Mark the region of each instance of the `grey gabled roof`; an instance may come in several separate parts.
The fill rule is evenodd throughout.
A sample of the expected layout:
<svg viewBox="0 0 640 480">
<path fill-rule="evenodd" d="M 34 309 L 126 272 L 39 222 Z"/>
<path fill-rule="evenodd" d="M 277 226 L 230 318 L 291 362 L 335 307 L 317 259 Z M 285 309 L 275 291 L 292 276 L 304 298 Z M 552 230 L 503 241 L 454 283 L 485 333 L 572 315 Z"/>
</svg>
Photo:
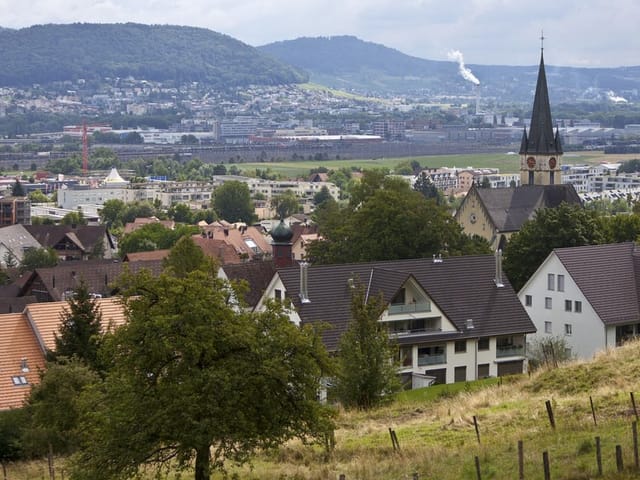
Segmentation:
<svg viewBox="0 0 640 480">
<path fill-rule="evenodd" d="M 535 94 L 530 127 L 528 136 L 524 133 L 521 146 L 520 154 L 562 154 L 562 149 L 559 134 L 554 134 L 550 106 L 544 63 L 543 54 L 541 53 L 540 63 Z"/>
<path fill-rule="evenodd" d="M 24 225 L 18 224 L 15 225 L 7 226 L 0 228 L 0 243 L 4 245 L 7 249 L 11 251 L 17 260 L 21 262 L 23 258 L 24 251 L 28 248 L 40 248 L 40 243 L 29 232 Z"/>
<path fill-rule="evenodd" d="M 555 208 L 563 202 L 580 205 L 581 201 L 573 185 L 567 184 L 559 185 L 528 185 L 516 187 L 489 189 L 491 188 L 476 188 L 475 190 L 495 227 L 501 232 L 511 232 L 520 230 L 523 223 L 532 218 L 536 210 L 540 208 Z"/>
<path fill-rule="evenodd" d="M 554 249 L 554 253 L 564 266 L 588 301 L 605 324 L 616 324 L 632 322 L 640 322 L 640 308 L 638 290 L 638 276 L 640 264 L 640 254 L 632 242 L 597 245 Z"/>
<path fill-rule="evenodd" d="M 530 333 L 536 330 L 507 279 L 503 288 L 497 288 L 494 282 L 495 272 L 495 259 L 490 255 L 445 258 L 441 263 L 435 263 L 430 259 L 419 259 L 318 266 L 309 266 L 307 283 L 309 303 L 300 303 L 300 269 L 295 267 L 279 270 L 279 275 L 304 324 L 326 324 L 327 328 L 323 332 L 323 341 L 329 350 L 337 350 L 340 336 L 346 331 L 350 319 L 351 291 L 349 278 L 360 282 L 369 287 L 370 296 L 382 293 L 387 303 L 412 276 L 431 299 L 455 325 L 459 332 L 437 336 L 411 337 L 414 341 L 426 342 L 450 338 L 472 338 L 504 334 Z M 466 330 L 467 319 L 473 319 L 474 330 Z"/>
</svg>

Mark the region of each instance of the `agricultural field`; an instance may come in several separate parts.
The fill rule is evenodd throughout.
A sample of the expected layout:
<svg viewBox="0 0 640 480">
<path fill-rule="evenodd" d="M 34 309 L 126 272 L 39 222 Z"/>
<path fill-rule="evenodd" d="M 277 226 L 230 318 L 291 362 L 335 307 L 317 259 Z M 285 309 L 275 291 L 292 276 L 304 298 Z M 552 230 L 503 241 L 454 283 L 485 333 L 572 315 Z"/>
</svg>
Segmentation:
<svg viewBox="0 0 640 480">
<path fill-rule="evenodd" d="M 501 173 L 514 173 L 519 171 L 520 156 L 512 152 L 496 154 L 469 154 L 390 158 L 330 160 L 289 161 L 285 162 L 258 162 L 230 164 L 226 167 L 234 165 L 245 172 L 257 169 L 263 170 L 268 169 L 273 173 L 282 178 L 305 178 L 311 169 L 321 167 L 329 169 L 349 168 L 353 167 L 360 169 L 386 168 L 392 171 L 400 164 L 405 164 L 414 160 L 419 162 L 421 166 L 430 168 L 447 167 L 454 167 L 463 168 L 469 166 L 477 168 L 499 168 Z M 591 151 L 589 152 L 568 152 L 563 157 L 563 164 L 586 164 L 593 165 L 605 162 L 613 163 L 638 158 L 639 154 L 618 154 L 606 155 L 602 152 Z"/>
</svg>

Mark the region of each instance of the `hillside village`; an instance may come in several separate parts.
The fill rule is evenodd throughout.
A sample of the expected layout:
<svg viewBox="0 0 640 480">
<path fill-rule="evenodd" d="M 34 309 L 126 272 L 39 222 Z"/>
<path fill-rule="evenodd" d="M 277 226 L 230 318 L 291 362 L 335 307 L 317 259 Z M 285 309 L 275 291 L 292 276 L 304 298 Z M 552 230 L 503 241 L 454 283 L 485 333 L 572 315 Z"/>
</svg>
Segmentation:
<svg viewBox="0 0 640 480">
<path fill-rule="evenodd" d="M 323 350 L 339 359 L 341 342 L 354 322 L 353 292 L 366 291 L 365 304 L 379 298 L 382 306 L 375 319 L 394 346 L 397 376 L 406 390 L 530 373 L 531 352 L 541 343 L 558 340 L 563 347 L 560 357 L 588 359 L 603 350 L 616 349 L 640 334 L 639 253 L 634 241 L 640 231 L 635 212 L 620 216 L 630 222 L 620 227 L 598 241 L 555 245 L 552 239 L 523 283 L 509 278 L 508 270 L 525 257 L 517 257 L 513 249 L 544 210 L 590 215 L 585 206 L 599 195 L 633 206 L 640 188 L 640 177 L 631 174 L 609 175 L 616 166 L 565 166 L 563 130 L 552 122 L 544 59 L 541 54 L 531 119 L 520 133 L 520 149 L 512 157 L 519 167 L 517 175 L 481 168 L 417 169 L 413 175 L 377 178 L 375 173 L 360 172 L 351 179 L 357 184 L 349 199 L 324 172 L 311 173 L 309 179 L 285 180 L 260 179 L 231 174 L 212 175 L 210 181 L 149 178 L 131 183 L 114 168 L 102 177 L 45 176 L 25 182 L 9 177 L 3 183 L 9 194 L 0 199 L 0 263 L 7 280 L 0 288 L 0 410 L 20 409 L 40 383 L 79 291 L 85 289 L 103 333 L 117 331 L 137 312 L 121 278 L 166 278 L 167 272 L 179 271 L 172 249 L 185 237 L 196 248 L 189 254 L 215 261 L 215 278 L 201 277 L 227 292 L 225 307 L 242 319 L 244 314 L 268 317 L 275 306 L 297 330 L 318 329 Z M 362 243 L 336 247 L 336 238 L 349 239 L 351 223 L 366 231 L 357 214 L 393 207 L 389 198 L 419 206 L 441 215 L 422 219 L 430 225 L 422 230 L 396 229 L 392 218 L 380 216 L 366 239 L 380 241 L 387 258 L 366 258 L 354 254 L 371 246 Z M 206 212 L 223 190 L 234 194 L 234 208 L 250 200 L 251 212 L 229 209 L 235 217 L 183 222 L 151 215 L 134 215 L 129 221 L 105 222 L 105 210 L 114 205 L 151 205 L 159 211 L 186 205 L 187 212 Z M 39 98 L 39 106 L 54 109 L 76 104 L 71 91 L 65 98 Z M 130 87 L 132 93 L 115 97 L 171 93 L 150 84 Z M 271 96 L 256 92 L 263 104 L 253 104 L 262 111 L 278 107 L 276 87 Z M 56 192 L 56 203 L 31 202 L 29 192 Z M 442 234 L 429 253 L 414 233 Z M 321 404 L 330 401 L 331 378 L 316 386 Z M 28 267 L 34 252 L 49 252 L 54 260 Z M 405 258 L 397 247 L 403 242 L 418 245 L 419 253 Z M 421 180 L 437 192 L 425 199 L 413 190 Z M 461 199 L 454 214 L 439 199 L 457 196 Z M 93 98 L 104 108 L 124 108 L 103 96 Z M 286 196 L 293 199 L 294 207 L 281 209 Z M 148 371 L 147 380 L 154 385 L 156 372 Z M 146 306 L 155 312 L 157 298 Z M 124 107 L 134 113 L 134 101 Z M 341 257 L 346 261 L 321 261 Z M 185 280 L 176 274 L 176 285 Z M 366 204 L 375 197 L 379 204 Z"/>
</svg>

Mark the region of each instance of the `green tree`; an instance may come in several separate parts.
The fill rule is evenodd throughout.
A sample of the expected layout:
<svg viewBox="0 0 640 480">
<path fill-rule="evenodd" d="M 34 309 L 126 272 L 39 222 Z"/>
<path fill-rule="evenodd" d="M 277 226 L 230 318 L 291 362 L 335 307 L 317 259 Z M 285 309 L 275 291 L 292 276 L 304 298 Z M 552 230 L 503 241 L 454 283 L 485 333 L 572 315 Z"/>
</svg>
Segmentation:
<svg viewBox="0 0 640 480">
<path fill-rule="evenodd" d="M 365 289 L 362 285 L 356 285 L 352 291 L 351 312 L 351 321 L 347 330 L 340 339 L 337 363 L 338 372 L 335 390 L 338 398 L 345 407 L 353 407 L 369 409 L 378 405 L 392 393 L 400 389 L 400 384 L 397 373 L 397 366 L 393 360 L 398 349 L 392 341 L 383 323 L 379 321 L 385 306 L 381 295 L 367 297 Z"/>
<path fill-rule="evenodd" d="M 99 215 L 102 222 L 111 228 L 121 227 L 123 224 L 123 218 L 126 207 L 125 202 L 119 199 L 110 199 L 105 202 L 99 212 Z"/>
<path fill-rule="evenodd" d="M 192 238 L 188 236 L 184 236 L 178 240 L 171 250 L 169 254 L 164 260 L 163 264 L 165 269 L 170 269 L 171 273 L 176 276 L 181 278 L 185 277 L 191 272 L 203 268 L 209 268 L 214 271 L 215 268 L 211 258 L 206 256 L 200 247 L 196 245 Z"/>
<path fill-rule="evenodd" d="M 292 190 L 287 190 L 281 194 L 276 196 L 272 199 L 272 205 L 276 212 L 278 218 L 285 218 L 300 211 L 300 206 L 298 202 L 298 198 Z"/>
<path fill-rule="evenodd" d="M 417 178 L 413 186 L 414 190 L 422 194 L 425 198 L 430 199 L 435 199 L 436 203 L 440 205 L 444 203 L 444 199 L 441 192 L 440 192 L 431 179 L 425 172 L 421 172 Z"/>
<path fill-rule="evenodd" d="M 29 200 L 33 203 L 45 203 L 50 202 L 50 198 L 40 190 L 34 190 L 28 194 Z"/>
<path fill-rule="evenodd" d="M 171 206 L 168 211 L 168 215 L 176 222 L 181 223 L 185 223 L 189 224 L 193 223 L 194 214 L 190 207 L 186 204 L 182 203 L 178 203 Z"/>
<path fill-rule="evenodd" d="M 617 243 L 629 241 L 638 241 L 640 234 L 640 216 L 636 214 L 617 214 L 619 215 L 608 216 L 604 216 L 600 218 L 603 233 L 605 237 L 605 243 Z"/>
<path fill-rule="evenodd" d="M 16 180 L 13 185 L 11 195 L 15 197 L 22 197 L 26 196 L 26 192 L 22 184 L 19 180 Z"/>
<path fill-rule="evenodd" d="M 182 236 L 198 233 L 198 227 L 189 225 L 178 225 L 173 230 L 168 228 L 161 224 L 156 222 L 147 224 L 124 236 L 119 243 L 119 252 L 121 256 L 134 252 L 149 251 L 171 248 Z"/>
<path fill-rule="evenodd" d="M 148 272 L 122 278 L 122 285 L 128 322 L 107 336 L 104 351 L 111 363 L 102 388 L 90 391 L 86 397 L 86 414 L 81 425 L 84 436 L 81 449 L 75 458 L 72 476 L 77 480 L 132 478 L 146 465 L 188 468 L 193 465 L 195 480 L 208 480 L 213 471 L 224 467 L 225 461 L 244 463 L 256 448 L 272 448 L 293 437 L 316 438 L 330 425 L 326 409 L 315 400 L 319 382 L 329 366 L 328 357 L 317 335 L 309 329 L 296 327 L 276 304 L 259 313 L 239 311 L 229 304 L 228 285 L 205 266 L 178 277 L 166 272 L 155 278 Z"/>
<path fill-rule="evenodd" d="M 20 267 L 21 274 L 27 271 L 32 271 L 38 268 L 44 268 L 56 266 L 58 261 L 57 253 L 53 249 L 46 247 L 48 248 L 31 248 L 25 251 L 23 257 Z"/>
<path fill-rule="evenodd" d="M 588 211 L 579 206 L 562 203 L 559 207 L 542 209 L 537 211 L 534 218 L 524 223 L 520 231 L 511 236 L 505 250 L 504 270 L 512 285 L 516 291 L 521 288 L 554 248 L 570 247 L 603 243 L 605 239 L 596 212 Z"/>
<path fill-rule="evenodd" d="M 78 445 L 78 432 L 77 427 L 81 409 L 80 402 L 81 392 L 87 387 L 97 382 L 99 377 L 79 360 L 71 360 L 65 363 L 51 364 L 40 375 L 40 382 L 33 387 L 25 407 L 27 419 L 23 435 L 23 440 L 25 445 L 34 456 L 48 456 L 50 478 L 54 478 L 54 454 L 68 454 L 74 451 Z"/>
<path fill-rule="evenodd" d="M 317 206 L 328 200 L 333 199 L 327 186 L 323 186 L 320 191 L 319 191 L 314 195 L 313 200 L 314 205 Z"/>
<path fill-rule="evenodd" d="M 216 188 L 214 192 L 213 206 L 220 218 L 232 222 L 239 222 L 252 223 L 255 216 L 253 205 L 251 201 L 249 188 L 246 183 L 238 181 L 229 181 Z"/>
<path fill-rule="evenodd" d="M 65 214 L 61 220 L 61 225 L 87 225 L 88 222 L 84 215 L 82 211 L 76 211 Z"/>
<path fill-rule="evenodd" d="M 25 420 L 25 414 L 24 409 L 12 409 L 8 410 L 0 411 L 0 462 L 3 472 L 3 479 L 7 479 L 7 464 L 15 462 L 24 458 L 24 452 L 22 439 Z"/>
<path fill-rule="evenodd" d="M 467 253 L 467 247 L 473 247 L 473 253 L 477 253 L 478 242 L 469 240 L 444 206 L 440 206 L 432 199 L 425 199 L 422 194 L 412 190 L 408 183 L 403 180 L 374 173 L 374 178 L 370 178 L 367 171 L 361 185 L 353 189 L 350 205 L 345 207 L 329 202 L 322 204 L 315 213 L 314 218 L 318 224 L 322 239 L 311 243 L 307 251 L 308 258 L 315 263 L 325 264 L 430 257 L 434 254 L 458 255 Z"/>
<path fill-rule="evenodd" d="M 101 371 L 98 359 L 98 352 L 102 338 L 101 328 L 102 316 L 96 298 L 92 297 L 86 284 L 83 282 L 73 291 L 73 295 L 67 300 L 68 306 L 60 315 L 61 321 L 59 334 L 54 332 L 55 350 L 48 354 L 50 360 L 54 361 L 62 357 L 70 358 L 75 356 L 95 371 Z"/>
</svg>

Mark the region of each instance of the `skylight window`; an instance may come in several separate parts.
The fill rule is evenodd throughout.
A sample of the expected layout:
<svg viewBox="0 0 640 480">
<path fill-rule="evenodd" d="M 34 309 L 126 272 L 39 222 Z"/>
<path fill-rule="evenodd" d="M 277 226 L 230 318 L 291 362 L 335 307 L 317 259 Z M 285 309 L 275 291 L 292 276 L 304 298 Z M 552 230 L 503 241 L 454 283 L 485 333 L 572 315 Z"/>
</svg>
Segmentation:
<svg viewBox="0 0 640 480">
<path fill-rule="evenodd" d="M 12 379 L 14 385 L 17 386 L 28 385 L 28 382 L 25 376 L 13 376 Z"/>
</svg>

